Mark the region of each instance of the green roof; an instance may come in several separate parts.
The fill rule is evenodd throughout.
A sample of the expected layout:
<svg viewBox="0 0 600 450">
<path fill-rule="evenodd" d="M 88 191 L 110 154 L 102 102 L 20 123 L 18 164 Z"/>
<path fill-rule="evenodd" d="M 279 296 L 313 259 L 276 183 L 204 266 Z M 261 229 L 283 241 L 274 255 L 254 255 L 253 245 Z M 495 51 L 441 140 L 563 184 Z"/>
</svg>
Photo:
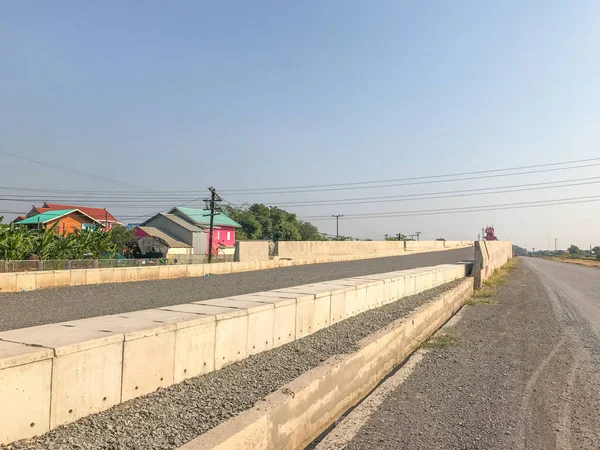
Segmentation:
<svg viewBox="0 0 600 450">
<path fill-rule="evenodd" d="M 69 209 L 65 210 L 55 210 L 47 211 L 42 213 L 22 220 L 16 223 L 17 225 L 26 224 L 24 225 L 31 224 L 36 224 L 40 223 L 41 224 L 54 220 L 75 210 L 76 209 Z"/>
<path fill-rule="evenodd" d="M 189 218 L 197 224 L 209 226 L 210 222 L 210 215 L 209 211 L 202 209 L 182 207 L 176 207 L 169 213 L 173 213 L 176 209 Z M 238 228 L 241 228 L 241 225 L 223 213 L 217 213 L 214 217 L 214 225 L 221 226 L 226 226 Z"/>
</svg>

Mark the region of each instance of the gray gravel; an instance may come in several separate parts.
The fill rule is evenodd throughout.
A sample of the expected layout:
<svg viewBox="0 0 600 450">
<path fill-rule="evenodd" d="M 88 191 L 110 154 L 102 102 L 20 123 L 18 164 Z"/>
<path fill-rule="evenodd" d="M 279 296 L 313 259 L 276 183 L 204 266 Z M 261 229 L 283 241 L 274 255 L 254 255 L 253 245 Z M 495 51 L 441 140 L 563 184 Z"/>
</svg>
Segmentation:
<svg viewBox="0 0 600 450">
<path fill-rule="evenodd" d="M 201 300 L 244 294 L 342 278 L 455 262 L 473 258 L 473 248 L 346 262 L 309 265 L 277 269 L 191 278 L 82 286 L 40 290 L 22 293 L 0 293 L 0 331 L 58 322 L 167 306 Z"/>
<path fill-rule="evenodd" d="M 52 450 L 89 449 L 117 450 L 126 449 L 174 449 L 239 413 L 250 408 L 257 402 L 308 370 L 317 366 L 332 356 L 356 351 L 359 340 L 380 329 L 396 319 L 406 316 L 416 308 L 456 285 L 456 281 L 348 319 L 312 335 L 273 350 L 254 356 L 213 373 L 198 377 L 117 406 L 102 413 L 91 416 L 52 431 L 41 437 L 17 443 L 7 448 L 20 449 L 48 449 Z"/>
<path fill-rule="evenodd" d="M 527 258 L 522 260 L 492 304 L 471 306 L 463 310 L 461 320 L 446 332 L 458 339 L 456 346 L 429 350 L 422 362 L 406 381 L 387 397 L 346 448 L 350 450 L 411 449 L 600 449 L 600 304 L 597 299 L 600 288 L 600 271 L 593 269 Z"/>
</svg>

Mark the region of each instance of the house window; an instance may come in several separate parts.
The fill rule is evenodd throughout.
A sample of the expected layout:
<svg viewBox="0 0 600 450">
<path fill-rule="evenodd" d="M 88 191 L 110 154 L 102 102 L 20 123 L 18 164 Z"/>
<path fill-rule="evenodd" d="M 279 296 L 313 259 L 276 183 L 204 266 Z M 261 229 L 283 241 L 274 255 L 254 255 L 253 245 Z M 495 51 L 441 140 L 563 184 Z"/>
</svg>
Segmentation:
<svg viewBox="0 0 600 450">
<path fill-rule="evenodd" d="M 218 231 L 217 234 L 217 238 L 220 239 L 220 231 Z"/>
<path fill-rule="evenodd" d="M 230 232 L 227 232 L 227 240 L 229 241 L 231 238 Z"/>
</svg>

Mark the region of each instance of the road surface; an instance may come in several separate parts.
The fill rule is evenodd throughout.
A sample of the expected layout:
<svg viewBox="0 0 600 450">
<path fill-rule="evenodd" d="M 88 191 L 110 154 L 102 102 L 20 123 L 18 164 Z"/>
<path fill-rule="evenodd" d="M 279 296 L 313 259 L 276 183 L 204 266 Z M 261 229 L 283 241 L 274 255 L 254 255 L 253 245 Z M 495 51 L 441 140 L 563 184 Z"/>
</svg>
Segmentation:
<svg viewBox="0 0 600 450">
<path fill-rule="evenodd" d="M 473 248 L 461 249 L 402 256 L 333 263 L 298 266 L 294 267 L 202 277 L 82 286 L 39 290 L 22 293 L 0 293 L 0 331 L 58 322 L 167 306 L 195 301 L 231 296 L 356 276 L 388 272 L 425 266 L 450 263 L 474 258 Z"/>
<path fill-rule="evenodd" d="M 378 388 L 315 447 L 319 450 L 346 448 L 353 449 L 600 449 L 600 269 L 522 257 L 517 267 L 496 298 L 489 304 L 468 306 L 460 312 L 460 319 L 441 330 L 457 339 L 454 345 L 418 351 L 415 358 Z"/>
</svg>

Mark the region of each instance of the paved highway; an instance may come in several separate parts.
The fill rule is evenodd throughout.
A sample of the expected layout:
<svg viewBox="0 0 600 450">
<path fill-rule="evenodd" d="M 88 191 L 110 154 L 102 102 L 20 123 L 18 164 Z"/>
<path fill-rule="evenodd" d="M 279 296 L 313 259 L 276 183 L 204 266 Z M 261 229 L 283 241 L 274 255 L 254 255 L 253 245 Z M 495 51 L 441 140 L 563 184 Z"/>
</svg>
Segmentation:
<svg viewBox="0 0 600 450">
<path fill-rule="evenodd" d="M 473 248 L 346 262 L 299 266 L 286 268 L 192 278 L 95 285 L 40 290 L 22 293 L 0 293 L 0 331 L 57 322 L 166 306 L 201 300 L 244 294 L 342 278 L 455 262 L 473 258 Z"/>
<path fill-rule="evenodd" d="M 490 304 L 469 306 L 462 310 L 459 320 L 450 322 L 442 331 L 456 339 L 455 345 L 418 351 L 406 365 L 377 389 L 316 446 L 317 450 L 340 449 L 477 449 L 600 449 L 600 269 L 523 257 L 501 292 Z"/>
</svg>

